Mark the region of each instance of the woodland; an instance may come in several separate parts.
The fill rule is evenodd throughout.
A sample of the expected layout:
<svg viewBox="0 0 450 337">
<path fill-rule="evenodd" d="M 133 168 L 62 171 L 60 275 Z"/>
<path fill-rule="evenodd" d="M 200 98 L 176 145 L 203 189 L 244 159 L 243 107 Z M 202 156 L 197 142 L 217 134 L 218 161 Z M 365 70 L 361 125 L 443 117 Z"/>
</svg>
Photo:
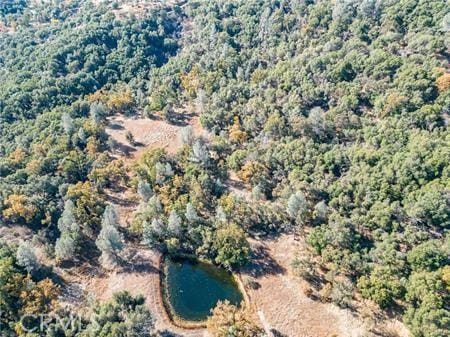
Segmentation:
<svg viewBox="0 0 450 337">
<path fill-rule="evenodd" d="M 114 14 L 119 2 L 56 1 L 48 2 L 13 0 L 0 3 L 0 227 L 22 226 L 32 230 L 33 239 L 16 244 L 0 240 L 0 321 L 2 336 L 89 337 L 145 336 L 153 333 L 154 320 L 143 299 L 121 291 L 109 302 L 92 304 L 93 319 L 83 319 L 84 331 L 67 333 L 57 321 L 42 335 L 24 329 L 23 315 L 58 311 L 58 294 L 63 286 L 51 269 L 55 264 L 69 269 L 85 263 L 99 263 L 106 268 L 120 262 L 121 249 L 130 242 L 139 242 L 166 254 L 190 254 L 236 272 L 252 261 L 251 237 L 264 238 L 293 232 L 307 243 L 308 254 L 293 256 L 292 268 L 305 280 L 324 282 L 322 294 L 339 307 L 348 308 L 354 300 L 365 299 L 402 319 L 413 337 L 446 337 L 450 330 L 450 233 L 450 135 L 448 127 L 450 104 L 450 7 L 445 0 L 348 1 L 230 0 L 189 1 L 157 6 L 121 18 Z M 129 168 L 117 154 L 117 145 L 105 131 L 110 115 L 137 115 L 179 123 L 179 108 L 194 106 L 210 139 L 195 136 L 190 125 L 182 129 L 183 146 L 173 155 L 162 149 L 149 149 Z M 261 329 L 240 315 L 234 322 L 225 321 L 226 313 L 238 309 L 221 302 L 208 325 L 214 336 L 263 336 Z M 130 227 L 119 227 L 117 210 L 108 201 L 108 194 L 121 188 L 132 189 L 140 200 Z M 246 199 L 232 193 L 227 183 L 231 174 L 241 181 L 250 197 Z M 223 333 L 222 325 L 235 327 L 234 332 Z M 37 255 L 35 246 L 45 253 L 45 259 Z"/>
</svg>

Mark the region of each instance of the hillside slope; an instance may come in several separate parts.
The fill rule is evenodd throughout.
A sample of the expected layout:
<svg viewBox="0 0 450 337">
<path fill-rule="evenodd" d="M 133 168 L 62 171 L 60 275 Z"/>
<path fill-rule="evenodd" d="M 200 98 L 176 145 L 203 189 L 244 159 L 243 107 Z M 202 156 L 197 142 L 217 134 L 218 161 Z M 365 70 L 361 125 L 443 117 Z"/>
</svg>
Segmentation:
<svg viewBox="0 0 450 337">
<path fill-rule="evenodd" d="M 69 286 L 60 276 L 87 270 L 95 277 L 114 274 L 118 269 L 131 267 L 124 253 L 143 244 L 154 252 L 194 255 L 241 274 L 257 309 L 264 308 L 265 322 L 291 337 L 318 323 L 311 317 L 300 324 L 290 323 L 302 309 L 325 308 L 327 319 L 353 314 L 352 333 L 359 336 L 404 334 L 400 319 L 415 337 L 443 337 L 449 335 L 450 239 L 450 135 L 448 126 L 450 106 L 450 72 L 449 67 L 450 9 L 446 0 L 348 1 L 233 0 L 172 2 L 150 1 L 73 1 L 47 2 L 16 0 L 0 5 L 0 232 L 9 242 L 0 242 L 0 322 L 8 335 L 25 335 L 19 318 L 26 313 L 59 311 L 57 295 Z M 108 294 L 106 304 L 89 305 L 85 310 L 99 313 L 104 320 L 99 328 L 85 316 L 85 333 L 76 337 L 112 336 L 110 324 L 130 334 L 141 324 L 152 330 L 151 314 L 141 298 Z M 316 327 L 317 335 L 348 334 L 341 322 Z M 400 332 L 379 329 L 386 318 L 400 327 Z M 272 308 L 268 308 L 271 286 L 279 290 Z M 290 311 L 277 310 L 285 295 Z M 124 223 L 120 203 L 127 205 Z M 128 302 L 124 316 L 116 314 Z M 365 317 L 374 324 L 358 324 Z M 281 253 L 280 240 L 288 246 Z M 297 289 L 303 294 L 288 295 Z"/>
</svg>

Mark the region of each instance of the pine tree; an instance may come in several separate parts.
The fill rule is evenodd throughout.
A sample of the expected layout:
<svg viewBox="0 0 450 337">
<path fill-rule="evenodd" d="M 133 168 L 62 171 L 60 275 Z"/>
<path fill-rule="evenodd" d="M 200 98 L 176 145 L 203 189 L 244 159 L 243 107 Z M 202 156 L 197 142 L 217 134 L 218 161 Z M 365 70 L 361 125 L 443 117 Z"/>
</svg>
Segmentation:
<svg viewBox="0 0 450 337">
<path fill-rule="evenodd" d="M 75 217 L 75 206 L 72 200 L 68 199 L 69 200 L 66 200 L 64 205 L 64 209 L 59 220 L 58 221 L 58 228 L 62 233 L 65 232 L 72 232 L 80 230 Z"/>
<path fill-rule="evenodd" d="M 151 222 L 145 221 L 144 221 L 142 225 L 142 240 L 143 244 L 148 245 L 146 246 L 152 247 L 155 242 L 154 237 L 155 239 Z"/>
<path fill-rule="evenodd" d="M 223 223 L 227 222 L 227 216 L 224 211 L 222 207 L 223 206 L 218 206 L 216 210 L 216 220 L 219 222 Z"/>
<path fill-rule="evenodd" d="M 18 265 L 24 267 L 27 272 L 31 274 L 32 274 L 39 270 L 40 269 L 40 265 L 36 256 L 33 248 L 26 242 L 24 242 L 18 247 L 16 256 L 17 262 Z"/>
<path fill-rule="evenodd" d="M 156 214 L 154 215 L 158 215 L 162 213 L 163 211 L 163 206 L 160 200 L 159 196 L 155 195 L 151 197 L 148 204 L 148 207 L 151 208 L 152 212 Z"/>
<path fill-rule="evenodd" d="M 316 107 L 312 109 L 311 110 L 308 117 L 308 122 L 310 126 L 311 130 L 315 136 L 319 139 L 323 138 L 325 135 L 325 114 L 323 110 L 319 107 Z"/>
<path fill-rule="evenodd" d="M 118 228 L 118 215 L 116 210 L 114 206 L 110 204 L 108 204 L 105 208 L 103 215 L 102 223 L 102 227 L 108 226 L 112 226 L 116 228 Z"/>
<path fill-rule="evenodd" d="M 298 192 L 290 196 L 288 201 L 287 208 L 287 212 L 291 218 L 292 218 L 298 222 L 302 222 L 304 221 L 303 217 L 305 214 L 307 210 L 307 202 L 302 192 Z"/>
<path fill-rule="evenodd" d="M 155 182 L 156 184 L 160 184 L 164 183 L 165 177 L 164 173 L 165 169 L 163 164 L 161 162 L 157 162 L 155 165 Z"/>
<path fill-rule="evenodd" d="M 76 254 L 77 246 L 77 239 L 80 235 L 79 232 L 80 228 L 76 220 L 75 215 L 75 206 L 71 199 L 67 199 L 65 203 L 63 212 L 58 222 L 58 228 L 61 233 L 60 238 L 58 238 L 55 244 L 55 254 L 58 259 L 63 260 L 67 260 L 71 258 Z"/>
<path fill-rule="evenodd" d="M 97 238 L 96 243 L 97 248 L 102 252 L 101 261 L 104 266 L 115 264 L 117 260 L 118 254 L 123 248 L 123 241 L 121 236 L 117 229 L 111 226 L 103 227 Z"/>
<path fill-rule="evenodd" d="M 174 172 L 170 163 L 162 164 L 164 163 L 158 162 L 155 165 L 156 176 L 155 181 L 158 184 L 163 184 L 166 179 L 167 178 L 173 176 Z"/>
<path fill-rule="evenodd" d="M 81 143 L 85 144 L 87 139 L 86 133 L 84 129 L 82 128 L 81 127 L 78 131 L 77 135 L 78 139 L 82 142 Z"/>
<path fill-rule="evenodd" d="M 208 150 L 206 146 L 202 140 L 199 139 L 194 142 L 192 149 L 192 160 L 197 163 L 199 163 L 203 165 L 207 164 L 209 160 L 209 155 Z"/>
<path fill-rule="evenodd" d="M 168 223 L 168 228 L 169 232 L 176 236 L 176 237 L 180 237 L 182 233 L 182 220 L 175 210 L 172 210 L 169 216 Z"/>
<path fill-rule="evenodd" d="M 159 196 L 155 195 L 153 195 L 148 201 L 147 203 L 140 203 L 139 208 L 136 213 L 136 217 L 142 224 L 144 220 L 145 221 L 151 222 L 151 220 L 160 216 L 163 212 L 163 207 L 159 198 Z"/>
<path fill-rule="evenodd" d="M 144 222 L 143 227 L 143 243 L 150 247 L 154 247 L 158 245 L 163 239 L 165 235 L 166 231 L 165 225 L 163 221 L 158 218 L 154 218 L 151 223 L 147 221 Z"/>
<path fill-rule="evenodd" d="M 64 131 L 69 135 L 70 135 L 73 133 L 74 129 L 74 124 L 72 119 L 70 115 L 66 113 L 64 113 L 61 118 Z"/>
<path fill-rule="evenodd" d="M 102 228 L 97 238 L 96 242 L 97 248 L 101 251 L 102 255 L 101 258 L 102 264 L 106 266 L 111 264 L 115 264 L 117 260 L 118 254 L 122 249 L 124 245 L 122 237 L 117 229 L 118 225 L 117 218 L 117 214 L 112 206 L 108 205 L 105 209 L 103 216 L 102 223 Z"/>
<path fill-rule="evenodd" d="M 260 186 L 262 185 L 256 185 L 252 190 L 252 198 L 255 200 L 265 200 L 266 198 L 262 187 Z"/>
<path fill-rule="evenodd" d="M 114 153 L 114 152 L 118 146 L 118 144 L 116 140 L 114 138 L 110 137 L 109 137 L 107 141 L 107 145 L 110 151 Z"/>
<path fill-rule="evenodd" d="M 202 114 L 204 111 L 207 101 L 207 99 L 206 94 L 204 90 L 200 89 L 197 94 L 197 96 L 195 102 L 195 107 L 198 114 Z"/>
<path fill-rule="evenodd" d="M 56 243 L 55 244 L 55 253 L 56 257 L 60 260 L 67 260 L 71 259 L 75 255 L 76 249 L 76 243 L 75 241 L 70 235 L 66 234 L 57 239 Z"/>
<path fill-rule="evenodd" d="M 151 197 L 152 197 L 153 193 L 149 183 L 143 181 L 139 181 L 137 189 L 138 194 L 142 200 L 144 202 L 148 202 Z"/>
<path fill-rule="evenodd" d="M 189 125 L 181 129 L 181 137 L 182 143 L 190 146 L 193 144 L 194 140 L 193 129 L 191 125 Z"/>
<path fill-rule="evenodd" d="M 170 163 L 166 163 L 165 165 L 165 169 L 164 173 L 166 177 L 172 177 L 174 174 L 174 172 Z"/>
<path fill-rule="evenodd" d="M 90 107 L 90 109 L 89 113 L 91 118 L 95 124 L 99 124 L 105 118 L 107 114 L 107 110 L 105 106 L 101 103 L 92 103 Z"/>
<path fill-rule="evenodd" d="M 186 206 L 185 216 L 188 222 L 192 224 L 196 222 L 200 219 L 195 208 L 194 207 L 191 203 L 188 203 Z"/>
<path fill-rule="evenodd" d="M 314 210 L 314 217 L 318 219 L 323 220 L 327 218 L 328 211 L 328 207 L 324 201 L 321 201 L 315 205 Z"/>
</svg>

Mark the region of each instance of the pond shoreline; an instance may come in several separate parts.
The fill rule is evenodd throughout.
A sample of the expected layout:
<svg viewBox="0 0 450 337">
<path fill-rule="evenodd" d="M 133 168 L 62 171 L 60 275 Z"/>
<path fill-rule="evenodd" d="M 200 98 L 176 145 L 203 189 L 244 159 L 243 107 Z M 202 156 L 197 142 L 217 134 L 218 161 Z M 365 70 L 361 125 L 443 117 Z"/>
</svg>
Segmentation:
<svg viewBox="0 0 450 337">
<path fill-rule="evenodd" d="M 159 261 L 159 283 L 160 297 L 168 318 L 173 325 L 179 328 L 191 330 L 205 329 L 207 320 L 197 321 L 192 321 L 186 320 L 178 316 L 174 311 L 171 304 L 169 302 L 169 295 L 167 287 L 167 267 L 166 261 L 171 257 L 167 255 L 161 254 Z M 235 273 L 231 272 L 231 276 L 236 283 L 237 287 L 243 298 L 244 305 L 249 305 L 250 301 L 244 285 L 242 281 L 240 273 Z M 190 255 L 182 254 L 175 256 L 175 258 L 191 260 L 214 265 L 209 261 Z"/>
<path fill-rule="evenodd" d="M 161 254 L 159 261 L 159 267 L 160 275 L 159 279 L 160 287 L 160 296 L 167 316 L 172 324 L 179 328 L 191 330 L 200 329 L 206 328 L 206 321 L 196 322 L 187 321 L 182 319 L 176 315 L 173 311 L 168 299 L 168 291 L 166 285 L 167 271 L 166 273 L 167 266 L 165 262 L 168 257 L 169 256 Z"/>
</svg>

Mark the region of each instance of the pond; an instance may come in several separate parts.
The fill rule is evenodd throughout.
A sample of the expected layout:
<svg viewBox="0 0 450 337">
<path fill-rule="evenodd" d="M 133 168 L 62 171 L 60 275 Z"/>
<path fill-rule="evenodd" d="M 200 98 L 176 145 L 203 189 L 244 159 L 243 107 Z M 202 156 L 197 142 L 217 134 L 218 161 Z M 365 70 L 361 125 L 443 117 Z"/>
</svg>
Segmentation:
<svg viewBox="0 0 450 337">
<path fill-rule="evenodd" d="M 210 314 L 210 310 L 213 309 L 219 300 L 226 300 L 235 305 L 239 305 L 243 298 L 238 286 L 232 275 L 225 270 L 214 265 L 187 259 L 166 259 L 166 276 L 165 285 L 168 304 L 175 315 L 183 320 L 190 321 L 204 321 Z"/>
</svg>

